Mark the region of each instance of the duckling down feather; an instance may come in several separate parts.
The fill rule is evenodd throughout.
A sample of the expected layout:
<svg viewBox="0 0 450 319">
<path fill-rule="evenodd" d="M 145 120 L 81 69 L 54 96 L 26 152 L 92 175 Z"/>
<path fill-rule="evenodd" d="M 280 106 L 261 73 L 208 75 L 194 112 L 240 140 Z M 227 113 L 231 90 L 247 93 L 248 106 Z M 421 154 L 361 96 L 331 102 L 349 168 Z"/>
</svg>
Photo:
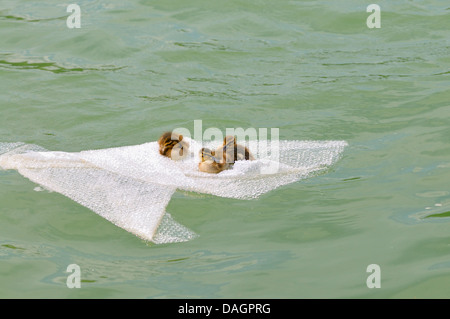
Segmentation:
<svg viewBox="0 0 450 319">
<path fill-rule="evenodd" d="M 236 199 L 254 199 L 281 186 L 306 178 L 329 167 L 337 161 L 348 144 L 344 141 L 250 141 L 248 146 L 257 159 L 253 161 L 237 161 L 232 168 L 215 175 L 198 171 L 198 151 L 203 147 L 214 147 L 213 143 L 202 143 L 186 138 L 190 145 L 190 155 L 182 161 L 174 161 L 159 154 L 157 141 L 139 145 L 75 152 L 63 152 L 49 151 L 36 145 L 20 143 L 0 143 L 0 169 L 9 170 L 17 170 L 20 174 L 50 191 L 61 193 L 98 214 L 118 226 L 145 240 L 157 243 L 166 243 L 186 241 L 196 237 L 195 233 L 175 221 L 170 214 L 166 212 L 166 208 L 176 189 Z"/>
</svg>

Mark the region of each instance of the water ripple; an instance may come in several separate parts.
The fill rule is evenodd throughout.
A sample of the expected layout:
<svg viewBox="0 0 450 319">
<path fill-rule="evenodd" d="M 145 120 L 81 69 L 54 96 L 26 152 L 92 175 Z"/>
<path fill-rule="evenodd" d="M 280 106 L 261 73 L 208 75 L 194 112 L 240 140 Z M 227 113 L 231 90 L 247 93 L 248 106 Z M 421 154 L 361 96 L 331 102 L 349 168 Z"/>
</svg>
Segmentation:
<svg viewBox="0 0 450 319">
<path fill-rule="evenodd" d="M 10 69 L 33 70 L 37 70 L 48 71 L 54 73 L 80 72 L 93 71 L 116 71 L 125 68 L 111 65 L 106 65 L 95 67 L 83 67 L 77 66 L 69 67 L 65 67 L 57 63 L 58 62 L 46 61 L 41 58 L 14 58 L 9 54 L 0 54 L 0 68 Z"/>
</svg>

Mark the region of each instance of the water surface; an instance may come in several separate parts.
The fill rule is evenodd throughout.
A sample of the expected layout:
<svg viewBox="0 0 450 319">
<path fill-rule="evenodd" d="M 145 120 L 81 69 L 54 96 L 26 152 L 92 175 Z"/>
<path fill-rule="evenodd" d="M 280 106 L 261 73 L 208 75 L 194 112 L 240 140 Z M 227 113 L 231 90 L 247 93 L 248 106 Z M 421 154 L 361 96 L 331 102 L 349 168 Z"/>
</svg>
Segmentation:
<svg viewBox="0 0 450 319">
<path fill-rule="evenodd" d="M 445 1 L 381 1 L 381 29 L 368 29 L 366 6 L 359 1 L 188 1 L 81 1 L 76 1 L 81 9 L 81 29 L 68 29 L 66 5 L 54 0 L 45 2 L 3 0 L 0 9 L 0 141 L 33 143 L 51 150 L 76 151 L 138 144 L 156 140 L 161 132 L 182 126 L 193 131 L 194 120 L 201 119 L 204 127 L 280 128 L 280 139 L 303 140 L 346 140 L 349 144 L 341 160 L 325 174 L 280 188 L 253 201 L 240 201 L 177 191 L 167 209 L 175 219 L 201 236 L 182 244 L 150 245 L 61 195 L 36 189 L 36 185 L 12 171 L 0 171 L 0 298 L 450 298 L 450 144 L 449 2 Z M 82 289 L 68 289 L 66 267 L 74 262 L 82 268 Z M 372 263 L 381 267 L 381 288 L 368 289 L 366 267 Z"/>
</svg>

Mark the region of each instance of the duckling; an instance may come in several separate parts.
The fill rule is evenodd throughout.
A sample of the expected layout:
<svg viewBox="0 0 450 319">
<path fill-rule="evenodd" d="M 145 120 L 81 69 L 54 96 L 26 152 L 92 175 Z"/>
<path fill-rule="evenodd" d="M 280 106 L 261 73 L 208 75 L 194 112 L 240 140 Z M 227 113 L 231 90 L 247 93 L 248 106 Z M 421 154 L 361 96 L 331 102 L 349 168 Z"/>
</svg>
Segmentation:
<svg viewBox="0 0 450 319">
<path fill-rule="evenodd" d="M 199 153 L 200 160 L 201 160 L 198 166 L 200 171 L 208 173 L 216 173 L 214 174 L 220 173 L 220 172 L 229 168 L 230 164 L 223 160 L 220 160 L 214 156 L 215 152 L 210 150 L 209 148 L 202 148 Z"/>
<path fill-rule="evenodd" d="M 227 136 L 224 138 L 224 142 L 222 146 L 213 151 L 207 148 L 202 148 L 199 154 L 201 160 L 199 164 L 199 170 L 204 172 L 211 173 L 219 173 L 224 170 L 231 168 L 235 161 L 240 160 L 254 160 L 254 157 L 247 147 L 241 145 L 236 143 L 236 138 L 233 136 Z"/>
<path fill-rule="evenodd" d="M 173 160 L 179 160 L 185 158 L 189 153 L 189 143 L 183 140 L 183 135 L 171 132 L 166 132 L 162 134 L 158 141 L 159 145 L 159 151 L 161 155 L 171 158 Z"/>
<path fill-rule="evenodd" d="M 235 161 L 242 160 L 254 160 L 254 157 L 247 147 L 236 143 L 236 136 L 225 136 L 223 145 L 217 149 L 216 148 L 215 154 L 218 154 L 217 158 L 224 158 L 227 163 L 234 164 Z"/>
</svg>

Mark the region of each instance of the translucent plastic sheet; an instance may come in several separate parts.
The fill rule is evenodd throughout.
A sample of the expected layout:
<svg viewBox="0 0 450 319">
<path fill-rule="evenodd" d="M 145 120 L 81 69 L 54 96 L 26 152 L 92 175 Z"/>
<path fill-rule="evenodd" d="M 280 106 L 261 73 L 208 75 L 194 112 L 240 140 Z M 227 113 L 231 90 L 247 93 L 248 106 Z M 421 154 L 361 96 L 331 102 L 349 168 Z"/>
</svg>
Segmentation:
<svg viewBox="0 0 450 319">
<path fill-rule="evenodd" d="M 198 152 L 202 146 L 213 148 L 218 145 L 197 142 L 186 138 L 190 144 L 190 156 L 181 161 L 174 161 L 159 154 L 157 142 L 151 142 L 140 145 L 85 151 L 75 153 L 47 151 L 39 146 L 20 143 L 0 143 L 0 169 L 15 169 L 25 177 L 47 189 L 64 195 L 90 209 L 111 222 L 143 239 L 157 243 L 165 243 L 186 241 L 196 237 L 195 233 L 176 222 L 165 210 L 173 194 L 177 189 L 237 199 L 252 199 L 276 188 L 305 178 L 334 164 L 339 158 L 347 143 L 343 141 L 256 141 L 250 142 L 249 148 L 256 157 L 256 161 L 237 161 L 233 168 L 217 174 L 198 172 Z"/>
</svg>

